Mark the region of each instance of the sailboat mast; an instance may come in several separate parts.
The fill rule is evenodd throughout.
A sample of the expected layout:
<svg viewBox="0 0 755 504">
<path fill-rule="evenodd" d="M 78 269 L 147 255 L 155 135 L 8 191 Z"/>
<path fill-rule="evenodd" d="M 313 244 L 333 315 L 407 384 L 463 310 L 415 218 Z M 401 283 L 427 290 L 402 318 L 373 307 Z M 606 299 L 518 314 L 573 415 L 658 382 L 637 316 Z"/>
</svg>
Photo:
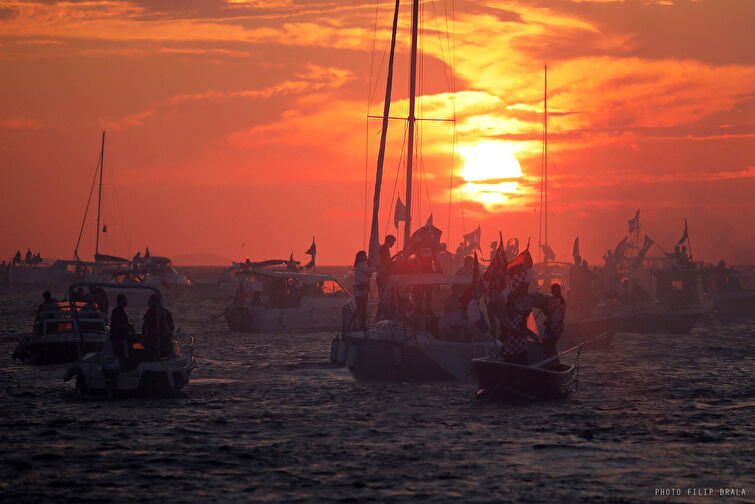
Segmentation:
<svg viewBox="0 0 755 504">
<path fill-rule="evenodd" d="M 544 190 L 545 194 L 544 203 L 544 229 L 545 245 L 548 246 L 548 161 L 547 157 L 548 151 L 548 137 L 547 128 L 548 124 L 547 109 L 547 63 L 544 67 L 544 135 L 543 152 L 544 174 Z M 547 253 L 545 257 L 545 262 L 549 262 Z"/>
<path fill-rule="evenodd" d="M 392 29 L 392 35 L 387 77 L 386 90 L 382 120 L 382 127 L 376 174 L 376 178 L 373 202 L 373 211 L 371 225 L 369 247 L 369 255 L 371 259 L 376 260 L 378 254 L 379 228 L 378 218 L 380 202 L 380 196 L 385 155 L 390 108 L 394 61 L 395 48 L 400 0 L 396 0 Z"/>
<path fill-rule="evenodd" d="M 102 134 L 100 161 L 99 188 L 98 199 L 97 228 L 96 241 L 96 245 L 95 262 L 99 253 L 99 244 L 100 226 L 101 206 L 102 184 L 102 180 L 104 161 L 104 153 L 105 131 L 103 131 Z"/>
<path fill-rule="evenodd" d="M 416 78 L 419 12 L 419 0 L 413 0 L 412 15 L 412 29 L 411 50 L 410 73 L 410 86 L 408 126 L 407 161 L 406 186 L 406 211 L 407 219 L 404 224 L 404 250 L 408 246 L 411 235 L 412 195 L 412 166 L 414 155 L 414 132 L 415 122 Z"/>
</svg>

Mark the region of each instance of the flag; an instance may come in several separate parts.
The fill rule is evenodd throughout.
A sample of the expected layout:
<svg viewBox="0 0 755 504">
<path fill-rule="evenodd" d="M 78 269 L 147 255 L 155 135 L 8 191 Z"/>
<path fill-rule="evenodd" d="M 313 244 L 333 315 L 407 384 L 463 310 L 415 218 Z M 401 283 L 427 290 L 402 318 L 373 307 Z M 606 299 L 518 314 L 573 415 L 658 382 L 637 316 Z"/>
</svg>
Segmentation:
<svg viewBox="0 0 755 504">
<path fill-rule="evenodd" d="M 480 244 L 481 240 L 481 228 L 479 224 L 478 227 L 473 231 L 469 233 L 463 235 L 464 240 L 467 245 L 469 251 L 476 250 L 481 250 Z"/>
<path fill-rule="evenodd" d="M 627 237 L 625 236 L 617 245 L 615 249 L 613 254 L 614 260 L 618 261 L 624 257 L 626 251 L 627 245 Z"/>
<path fill-rule="evenodd" d="M 465 309 L 467 316 L 471 323 L 483 333 L 488 331 L 489 327 L 479 307 L 478 299 L 482 296 L 483 290 L 482 281 L 480 277 L 478 257 L 474 252 L 474 263 L 472 281 L 460 298 L 462 305 Z"/>
<path fill-rule="evenodd" d="M 503 292 L 508 284 L 506 276 L 507 274 L 507 264 L 506 255 L 502 244 L 503 242 L 501 233 L 499 233 L 499 245 L 486 271 L 482 276 L 484 281 L 488 283 L 488 289 Z"/>
<path fill-rule="evenodd" d="M 407 209 L 399 197 L 396 202 L 394 213 L 394 225 L 397 230 L 399 228 L 398 224 L 401 220 L 405 222 L 408 221 L 407 214 Z"/>
<path fill-rule="evenodd" d="M 546 260 L 551 261 L 555 260 L 555 254 L 551 248 L 547 245 L 545 244 L 541 244 L 541 250 L 543 251 Z"/>
<path fill-rule="evenodd" d="M 634 259 L 632 265 L 632 269 L 635 269 L 640 266 L 645 256 L 649 249 L 654 243 L 652 239 L 645 235 L 645 240 L 642 248 L 638 254 Z"/>
<path fill-rule="evenodd" d="M 529 250 L 525 250 L 510 262 L 507 268 L 511 292 L 517 290 L 522 284 L 529 285 L 531 281 L 533 273 L 533 262 Z"/>
<path fill-rule="evenodd" d="M 105 233 L 107 232 L 107 225 L 103 225 L 102 232 Z"/>
<path fill-rule="evenodd" d="M 410 246 L 407 248 L 414 249 L 418 249 L 424 247 L 428 247 L 432 248 L 439 247 L 442 231 L 433 225 L 433 218 L 431 214 L 426 224 L 415 231 L 410 238 Z"/>
<path fill-rule="evenodd" d="M 149 248 L 145 246 L 145 253 L 144 257 L 147 258 L 151 257 L 150 256 Z"/>
<path fill-rule="evenodd" d="M 311 260 L 305 266 L 305 268 L 310 269 L 314 266 L 315 262 L 316 250 L 315 239 L 313 235 L 313 239 L 312 244 L 309 248 L 305 253 L 306 255 L 310 255 L 311 256 Z"/>
<path fill-rule="evenodd" d="M 639 220 L 640 210 L 639 208 L 636 212 L 636 213 L 634 218 L 629 220 L 628 223 L 628 233 L 632 233 L 637 229 L 639 228 Z"/>
<path fill-rule="evenodd" d="M 579 241 L 579 237 L 577 236 L 574 241 L 573 250 L 572 254 L 573 258 L 580 256 Z"/>
<path fill-rule="evenodd" d="M 688 240 L 688 231 L 686 217 L 684 220 L 684 229 L 683 234 L 679 241 L 677 243 L 678 246 L 681 246 L 684 242 Z"/>
</svg>

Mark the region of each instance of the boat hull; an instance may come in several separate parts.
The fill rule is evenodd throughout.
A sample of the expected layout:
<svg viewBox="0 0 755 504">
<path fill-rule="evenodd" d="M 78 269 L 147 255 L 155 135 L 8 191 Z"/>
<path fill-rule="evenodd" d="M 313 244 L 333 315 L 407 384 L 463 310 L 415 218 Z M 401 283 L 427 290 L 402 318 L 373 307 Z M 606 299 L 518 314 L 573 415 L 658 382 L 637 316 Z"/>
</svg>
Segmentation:
<svg viewBox="0 0 755 504">
<path fill-rule="evenodd" d="M 105 341 L 90 340 L 84 342 L 66 341 L 45 342 L 24 340 L 19 343 L 13 353 L 13 359 L 32 364 L 51 364 L 71 362 L 76 360 L 82 354 L 99 351 L 102 347 Z"/>
<path fill-rule="evenodd" d="M 577 363 L 570 366 L 562 365 L 556 370 L 537 368 L 504 362 L 494 358 L 474 359 L 471 364 L 471 369 L 477 380 L 479 386 L 478 397 L 486 397 L 498 399 L 555 399 L 568 396 L 576 385 L 577 369 Z"/>
<path fill-rule="evenodd" d="M 474 357 L 488 355 L 497 351 L 494 343 L 473 343 L 432 340 L 422 341 L 398 341 L 347 336 L 341 339 L 339 344 L 334 346 L 334 353 L 346 356 L 345 363 L 352 375 L 359 380 L 406 381 L 426 381 L 455 380 L 474 384 L 474 377 L 471 372 L 470 363 Z"/>
</svg>

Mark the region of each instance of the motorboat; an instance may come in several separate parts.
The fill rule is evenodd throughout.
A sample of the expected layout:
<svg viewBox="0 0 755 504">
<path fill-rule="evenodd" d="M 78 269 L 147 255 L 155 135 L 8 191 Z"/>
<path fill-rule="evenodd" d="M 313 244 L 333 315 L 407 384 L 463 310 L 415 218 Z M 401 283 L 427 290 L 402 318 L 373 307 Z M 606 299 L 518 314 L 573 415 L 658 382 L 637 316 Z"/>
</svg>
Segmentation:
<svg viewBox="0 0 755 504">
<path fill-rule="evenodd" d="M 107 334 L 106 313 L 95 302 L 75 301 L 53 301 L 42 304 L 36 316 L 32 333 L 24 336 L 15 349 L 12 356 L 14 360 L 36 364 L 60 363 L 76 360 L 79 354 L 84 353 L 95 352 L 102 349 L 108 338 Z M 76 323 L 78 331 L 74 330 L 74 323 Z M 73 316 L 74 310 L 76 314 L 76 322 Z"/>
<path fill-rule="evenodd" d="M 125 394 L 158 395 L 172 395 L 183 389 L 188 383 L 196 362 L 193 350 L 193 339 L 185 337 L 178 328 L 173 332 L 171 314 L 163 307 L 161 289 L 142 284 L 82 282 L 73 284 L 69 289 L 69 298 L 78 287 L 88 288 L 93 286 L 104 290 L 110 298 L 122 293 L 128 297 L 128 319 L 140 318 L 133 312 L 148 303 L 150 309 L 144 316 L 146 326 L 149 319 L 159 331 L 155 344 L 148 343 L 147 327 L 143 327 L 140 337 L 130 325 L 128 337 L 119 342 L 125 346 L 122 352 L 115 351 L 113 337 L 109 338 L 101 350 L 88 353 L 81 352 L 78 359 L 68 367 L 63 381 L 75 380 L 75 389 L 82 393 L 116 395 Z M 82 314 L 77 304 L 70 302 L 72 323 L 76 337 L 83 338 Z"/>
<path fill-rule="evenodd" d="M 178 273 L 174 267 L 171 260 L 167 257 L 150 255 L 143 257 L 135 257 L 131 264 L 131 271 L 142 284 L 162 289 L 166 303 L 182 297 L 191 285 L 187 277 Z"/>
<path fill-rule="evenodd" d="M 236 284 L 236 294 L 232 304 L 227 307 L 224 313 L 229 329 L 238 332 L 269 333 L 311 332 L 336 330 L 341 327 L 343 307 L 349 303 L 349 294 L 332 275 L 306 272 L 296 267 L 296 261 L 275 260 L 254 263 L 239 271 L 234 277 Z"/>
</svg>

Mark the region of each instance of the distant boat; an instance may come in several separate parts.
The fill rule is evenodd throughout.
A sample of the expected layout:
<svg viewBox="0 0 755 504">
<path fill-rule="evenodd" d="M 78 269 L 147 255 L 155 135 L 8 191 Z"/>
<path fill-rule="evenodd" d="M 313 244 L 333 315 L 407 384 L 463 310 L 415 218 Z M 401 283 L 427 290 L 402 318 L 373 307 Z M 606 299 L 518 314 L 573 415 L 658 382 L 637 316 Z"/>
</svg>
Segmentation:
<svg viewBox="0 0 755 504">
<path fill-rule="evenodd" d="M 270 260 L 266 261 L 243 263 L 236 268 L 233 278 L 236 288 L 234 301 L 226 309 L 224 313 L 229 330 L 238 332 L 269 333 L 312 332 L 335 330 L 340 329 L 343 309 L 349 303 L 349 294 L 340 284 L 336 278 L 330 275 L 304 271 L 298 268 L 298 262 L 290 260 Z"/>
</svg>

